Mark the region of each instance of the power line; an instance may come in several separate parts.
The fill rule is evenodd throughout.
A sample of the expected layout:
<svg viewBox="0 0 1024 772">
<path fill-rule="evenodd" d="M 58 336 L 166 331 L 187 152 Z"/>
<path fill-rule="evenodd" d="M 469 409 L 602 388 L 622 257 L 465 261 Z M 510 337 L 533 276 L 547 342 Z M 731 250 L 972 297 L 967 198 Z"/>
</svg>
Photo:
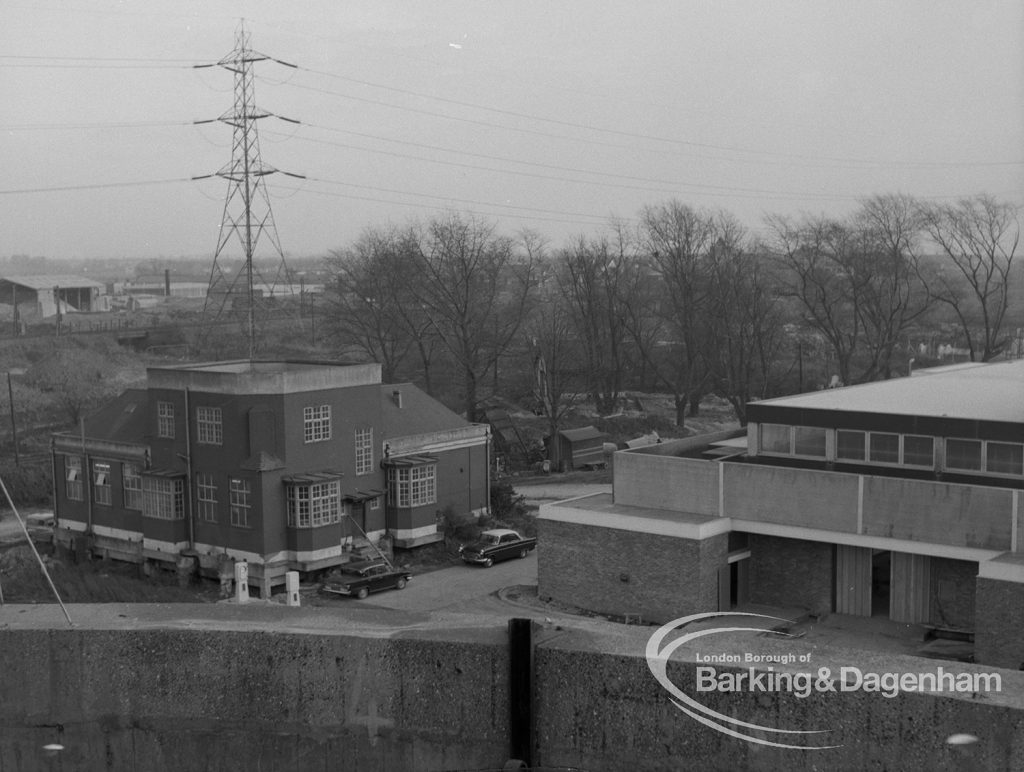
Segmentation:
<svg viewBox="0 0 1024 772">
<path fill-rule="evenodd" d="M 83 190 L 141 186 L 191 182 L 193 178 L 173 178 L 171 179 L 135 181 L 104 183 L 96 183 L 76 185 L 56 186 L 0 190 L 1 195 L 72 191 Z"/>
<path fill-rule="evenodd" d="M 1024 165 L 1024 161 L 974 162 L 916 162 L 849 158 L 789 153 L 761 149 L 715 144 L 633 132 L 552 118 L 443 97 L 380 83 L 353 78 L 325 71 L 298 66 L 299 70 L 363 86 L 367 86 L 439 102 L 532 121 L 537 121 L 565 127 L 629 138 L 681 146 L 757 155 L 767 155 L 785 159 L 814 160 L 831 163 L 843 163 L 878 166 L 995 166 Z M 380 103 L 400 109 L 408 109 L 414 112 L 423 112 L 414 108 Z M 346 98 L 359 99 L 345 94 Z M 460 120 L 452 116 L 440 116 Z"/>
</svg>

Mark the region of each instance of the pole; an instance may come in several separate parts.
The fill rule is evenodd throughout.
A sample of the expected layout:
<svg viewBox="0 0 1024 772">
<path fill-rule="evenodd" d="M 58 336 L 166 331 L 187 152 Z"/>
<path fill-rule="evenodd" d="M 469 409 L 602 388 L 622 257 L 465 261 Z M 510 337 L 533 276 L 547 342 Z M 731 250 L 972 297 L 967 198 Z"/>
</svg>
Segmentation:
<svg viewBox="0 0 1024 772">
<path fill-rule="evenodd" d="M 311 292 L 309 299 L 309 305 L 311 324 L 311 345 L 316 346 L 316 326 L 315 313 L 314 296 Z"/>
<path fill-rule="evenodd" d="M 12 429 L 12 434 L 14 446 L 14 455 L 15 465 L 19 467 L 19 454 L 16 421 L 16 415 L 14 405 L 13 392 L 10 372 L 8 370 L 7 375 L 7 382 L 9 397 L 10 416 Z"/>
</svg>

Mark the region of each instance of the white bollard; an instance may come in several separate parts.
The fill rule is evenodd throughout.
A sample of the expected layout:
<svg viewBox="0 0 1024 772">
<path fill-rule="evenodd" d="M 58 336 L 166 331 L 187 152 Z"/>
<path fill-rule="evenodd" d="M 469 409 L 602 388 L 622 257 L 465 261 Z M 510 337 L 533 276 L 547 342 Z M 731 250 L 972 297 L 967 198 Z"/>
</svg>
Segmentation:
<svg viewBox="0 0 1024 772">
<path fill-rule="evenodd" d="M 299 583 L 299 573 L 296 571 L 287 571 L 286 576 L 287 606 L 300 606 Z"/>
<path fill-rule="evenodd" d="M 234 567 L 235 591 L 235 600 L 239 603 L 245 603 L 249 601 L 248 568 L 247 562 L 237 562 Z"/>
</svg>

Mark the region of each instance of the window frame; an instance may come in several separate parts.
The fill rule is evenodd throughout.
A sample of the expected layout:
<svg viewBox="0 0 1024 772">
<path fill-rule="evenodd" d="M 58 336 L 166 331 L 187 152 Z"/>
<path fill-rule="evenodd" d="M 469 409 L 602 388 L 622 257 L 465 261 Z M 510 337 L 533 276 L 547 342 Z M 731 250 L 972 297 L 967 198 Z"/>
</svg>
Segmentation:
<svg viewBox="0 0 1024 772">
<path fill-rule="evenodd" d="M 142 515 L 149 518 L 172 521 L 183 520 L 185 515 L 184 496 L 184 477 L 160 477 L 143 475 L 143 502 Z"/>
<path fill-rule="evenodd" d="M 223 415 L 221 407 L 207 406 L 196 406 L 196 444 L 219 446 L 223 445 Z"/>
<path fill-rule="evenodd" d="M 287 527 L 300 529 L 317 528 L 340 523 L 345 512 L 341 497 L 341 488 L 339 479 L 326 481 L 302 483 L 288 483 L 286 495 L 287 505 Z"/>
<path fill-rule="evenodd" d="M 389 468 L 388 481 L 389 494 L 392 505 L 398 508 L 413 508 L 437 504 L 436 488 L 437 468 L 437 463 L 430 463 L 421 465 L 401 467 L 393 466 Z"/>
<path fill-rule="evenodd" d="M 157 434 L 158 438 L 171 439 L 175 439 L 175 416 L 174 403 L 167 401 L 157 401 Z"/>
<path fill-rule="evenodd" d="M 236 478 L 232 477 L 229 481 L 230 523 L 233 527 L 248 528 L 252 527 L 249 521 L 252 509 L 252 481 L 247 478 Z"/>
<path fill-rule="evenodd" d="M 143 507 L 142 478 L 142 470 L 139 464 L 125 461 L 122 465 L 122 495 L 124 508 L 141 511 Z"/>
<path fill-rule="evenodd" d="M 355 442 L 355 474 L 359 476 L 373 473 L 374 463 L 373 436 L 373 427 L 358 429 L 354 430 Z"/>
<path fill-rule="evenodd" d="M 101 505 L 108 506 L 112 506 L 112 487 L 111 482 L 112 466 L 110 462 L 93 460 L 92 465 L 92 496 L 94 503 Z"/>
<path fill-rule="evenodd" d="M 207 472 L 198 472 L 196 476 L 196 500 L 197 506 L 196 513 L 197 519 L 214 523 L 218 521 L 218 503 L 217 494 L 218 488 L 215 475 Z"/>
<path fill-rule="evenodd" d="M 66 498 L 70 501 L 84 501 L 84 482 L 82 478 L 82 457 L 77 455 L 64 455 L 65 492 Z"/>
<path fill-rule="evenodd" d="M 332 438 L 332 411 L 330 403 L 313 406 L 304 406 L 303 411 L 303 438 L 304 444 L 328 441 Z"/>
</svg>

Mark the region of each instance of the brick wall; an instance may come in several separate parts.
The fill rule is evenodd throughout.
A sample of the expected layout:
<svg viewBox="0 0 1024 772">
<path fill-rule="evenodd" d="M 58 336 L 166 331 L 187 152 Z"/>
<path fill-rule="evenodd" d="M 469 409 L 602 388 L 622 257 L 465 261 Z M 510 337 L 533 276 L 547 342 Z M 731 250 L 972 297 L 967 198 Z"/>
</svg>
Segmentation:
<svg viewBox="0 0 1024 772">
<path fill-rule="evenodd" d="M 799 606 L 821 615 L 833 609 L 834 582 L 833 545 L 826 543 L 750 534 L 750 602 L 779 606 Z"/>
<path fill-rule="evenodd" d="M 976 582 L 978 571 L 977 562 L 931 557 L 930 562 L 930 621 L 935 624 L 955 627 L 972 628 L 975 622 Z"/>
<path fill-rule="evenodd" d="M 665 622 L 687 614 L 718 610 L 717 569 L 726 565 L 727 535 L 722 534 L 702 541 L 541 519 L 538 525 L 540 547 L 538 551 L 538 581 L 540 596 L 589 610 L 612 615 L 640 614 L 645 622 Z"/>
<path fill-rule="evenodd" d="M 976 581 L 975 642 L 975 661 L 982 664 L 1024 670 L 1024 584 L 979 577 Z"/>
</svg>

